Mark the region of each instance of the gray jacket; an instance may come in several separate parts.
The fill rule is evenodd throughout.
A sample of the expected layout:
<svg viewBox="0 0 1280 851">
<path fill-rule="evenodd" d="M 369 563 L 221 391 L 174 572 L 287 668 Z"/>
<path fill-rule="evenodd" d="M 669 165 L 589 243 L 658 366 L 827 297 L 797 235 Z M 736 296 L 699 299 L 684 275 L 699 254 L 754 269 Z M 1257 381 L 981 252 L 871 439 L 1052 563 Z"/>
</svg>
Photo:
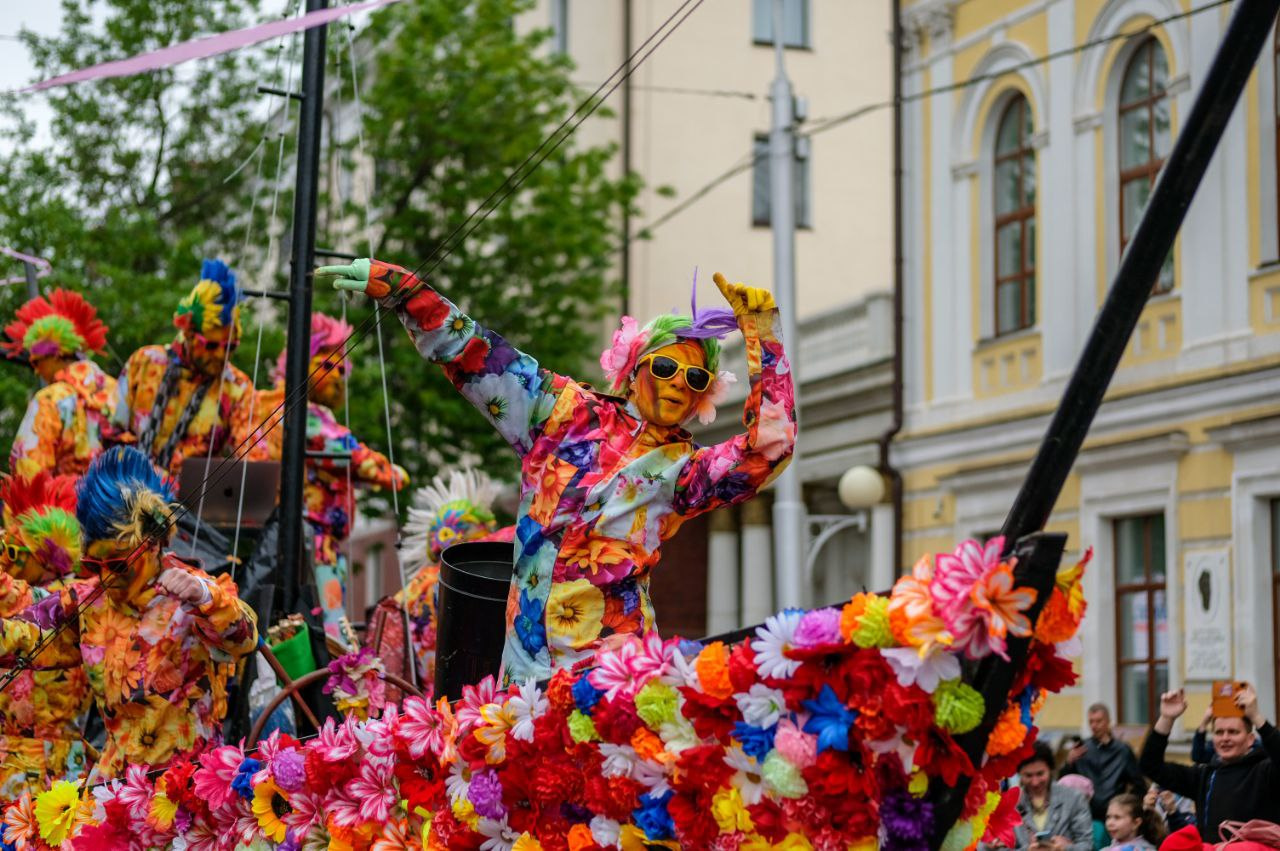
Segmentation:
<svg viewBox="0 0 1280 851">
<path fill-rule="evenodd" d="M 1055 782 L 1050 786 L 1048 817 L 1044 828 L 1051 836 L 1060 835 L 1067 837 L 1071 843 L 1068 851 L 1092 851 L 1093 845 L 1092 822 L 1088 802 L 1081 793 Z M 1017 846 L 1020 851 L 1029 848 L 1038 832 L 1032 819 L 1032 809 L 1029 799 L 1024 794 L 1017 806 L 1024 823 L 1016 828 Z"/>
</svg>

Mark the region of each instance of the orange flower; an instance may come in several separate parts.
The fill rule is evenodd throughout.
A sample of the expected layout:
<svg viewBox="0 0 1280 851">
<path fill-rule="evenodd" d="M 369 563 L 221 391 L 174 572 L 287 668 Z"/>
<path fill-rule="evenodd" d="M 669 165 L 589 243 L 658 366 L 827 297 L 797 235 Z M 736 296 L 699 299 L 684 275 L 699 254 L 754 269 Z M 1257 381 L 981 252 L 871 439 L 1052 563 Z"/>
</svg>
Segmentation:
<svg viewBox="0 0 1280 851">
<path fill-rule="evenodd" d="M 547 458 L 541 471 L 537 476 L 537 484 L 529 514 L 532 519 L 542 525 L 547 525 L 552 521 L 564 490 L 578 470 L 576 466 L 552 455 Z"/>
<path fill-rule="evenodd" d="M 934 616 L 933 599 L 930 587 L 934 570 L 929 558 L 926 554 L 920 558 L 914 566 L 911 573 L 898 579 L 891 592 L 889 609 L 890 625 L 895 637 L 904 644 L 910 644 L 909 633 L 914 623 Z"/>
<path fill-rule="evenodd" d="M 1036 598 L 1036 590 L 1029 588 L 1014 588 L 1012 569 L 1008 563 L 1001 563 L 997 568 L 991 570 L 974 585 L 971 595 L 974 606 L 989 613 L 986 617 L 989 635 L 1002 638 L 1009 634 L 1024 637 L 1031 634 L 1031 624 L 1023 612 L 1033 604 Z"/>
<path fill-rule="evenodd" d="M 19 800 L 7 808 L 4 815 L 5 835 L 5 841 L 18 848 L 38 837 L 38 824 L 34 812 L 32 800 L 29 793 L 24 792 Z"/>
<path fill-rule="evenodd" d="M 989 737 L 986 752 L 992 756 L 1000 756 L 1011 753 L 1021 746 L 1029 732 L 1021 722 L 1021 708 L 1017 703 L 1007 707 L 1001 714 Z"/>
<path fill-rule="evenodd" d="M 840 633 L 846 642 L 851 642 L 853 633 L 857 630 L 862 616 L 866 608 L 867 593 L 857 593 L 842 609 L 840 621 Z"/>
<path fill-rule="evenodd" d="M 643 726 L 639 726 L 631 737 L 631 744 L 640 758 L 658 762 L 667 762 L 670 756 L 666 751 L 663 742 L 653 733 Z"/>
<path fill-rule="evenodd" d="M 571 829 L 568 835 L 568 846 L 571 851 L 583 851 L 586 849 L 597 847 L 590 829 L 586 824 L 576 824 Z"/>
<path fill-rule="evenodd" d="M 728 667 L 729 652 L 724 643 L 717 641 L 705 647 L 697 656 L 695 666 L 703 692 L 718 699 L 727 700 L 733 693 L 733 687 L 730 681 Z"/>
</svg>

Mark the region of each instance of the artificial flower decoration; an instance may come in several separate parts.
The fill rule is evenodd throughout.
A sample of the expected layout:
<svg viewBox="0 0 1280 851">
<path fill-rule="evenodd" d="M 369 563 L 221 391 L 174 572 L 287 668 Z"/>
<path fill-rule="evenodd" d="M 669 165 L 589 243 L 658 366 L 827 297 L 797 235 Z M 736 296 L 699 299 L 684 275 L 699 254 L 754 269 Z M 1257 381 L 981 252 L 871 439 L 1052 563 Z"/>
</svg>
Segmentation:
<svg viewBox="0 0 1280 851">
<path fill-rule="evenodd" d="M 353 714 L 362 720 L 368 719 L 371 709 L 375 714 L 381 712 L 385 705 L 386 686 L 382 676 L 386 672 L 383 664 L 370 647 L 364 647 L 333 660 L 327 665 L 331 676 L 322 689 L 324 694 L 333 694 L 336 707 L 345 714 Z"/>
<path fill-rule="evenodd" d="M 23 304 L 17 311 L 14 319 L 4 330 L 9 339 L 3 346 L 11 357 L 25 357 L 28 361 L 46 357 L 74 358 L 102 352 L 105 348 L 107 327 L 97 317 L 97 310 L 77 293 L 56 288 L 48 297 L 38 296 Z"/>
<path fill-rule="evenodd" d="M 961 665 L 990 655 L 990 642 L 914 643 L 911 628 L 935 620 L 981 620 L 988 635 L 997 618 L 1015 635 L 1031 598 L 1004 584 L 1000 547 L 969 543 L 936 561 L 943 576 L 942 603 L 935 599 L 931 562 L 902 580 L 888 597 L 860 595 L 838 610 L 778 613 L 745 642 L 702 646 L 649 634 L 617 641 L 578 671 L 559 670 L 543 688 L 530 681 L 500 689 L 492 679 L 467 687 L 457 706 L 410 697 L 400 707 L 368 701 L 366 718 L 353 711 L 341 724 L 329 719 L 316 737 L 302 743 L 277 734 L 249 752 L 237 746 L 215 747 L 153 779 L 142 765 L 131 767 L 125 780 L 96 788 L 90 810 L 76 807 L 77 788 L 68 783 L 8 806 L 4 841 L 43 851 L 68 838 L 72 849 L 123 847 L 136 836 L 146 848 L 220 850 L 234 847 L 395 851 L 459 848 L 490 850 L 691 848 L 744 849 L 886 848 L 892 851 L 926 851 L 936 815 L 925 793 L 932 780 L 954 785 L 962 774 L 972 778 L 971 794 L 942 847 L 962 851 L 983 838 L 1011 842 L 1018 794 L 994 792 L 1035 738 L 1034 720 L 1060 647 L 1032 637 L 1030 662 L 1003 703 L 985 762 L 975 767 L 954 739 L 980 722 L 986 708 L 982 696 L 960 678 Z M 332 692 L 353 703 L 378 666 L 369 655 L 353 654 L 335 664 Z"/>
</svg>

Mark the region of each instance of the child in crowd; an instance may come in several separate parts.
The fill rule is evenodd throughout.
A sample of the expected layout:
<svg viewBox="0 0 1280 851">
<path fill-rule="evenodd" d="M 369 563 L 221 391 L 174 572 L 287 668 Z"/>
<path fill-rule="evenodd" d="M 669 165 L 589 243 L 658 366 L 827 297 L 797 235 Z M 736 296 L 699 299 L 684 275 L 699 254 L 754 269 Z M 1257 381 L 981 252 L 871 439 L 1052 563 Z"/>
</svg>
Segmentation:
<svg viewBox="0 0 1280 851">
<path fill-rule="evenodd" d="M 1166 834 L 1163 820 L 1154 810 L 1144 809 L 1142 799 L 1132 794 L 1122 794 L 1112 798 L 1108 805 L 1105 823 L 1106 830 L 1111 839 L 1111 844 L 1105 851 L 1155 851 Z"/>
</svg>

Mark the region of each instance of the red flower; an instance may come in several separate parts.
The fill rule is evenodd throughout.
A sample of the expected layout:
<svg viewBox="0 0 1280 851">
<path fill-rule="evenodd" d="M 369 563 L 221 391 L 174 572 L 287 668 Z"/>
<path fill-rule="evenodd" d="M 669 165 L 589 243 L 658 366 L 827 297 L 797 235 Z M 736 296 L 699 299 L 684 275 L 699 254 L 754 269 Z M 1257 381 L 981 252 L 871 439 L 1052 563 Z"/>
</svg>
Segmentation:
<svg viewBox="0 0 1280 851">
<path fill-rule="evenodd" d="M 734 720 L 733 716 L 737 711 L 736 706 L 732 701 L 728 702 L 688 687 L 684 687 L 679 690 L 686 700 L 681 710 L 700 738 L 721 741 L 727 741 L 733 728 Z"/>
<path fill-rule="evenodd" d="M 769 798 L 764 798 L 759 803 L 749 806 L 748 810 L 757 832 L 772 843 L 781 842 L 788 834 L 785 817 L 778 804 Z"/>
<path fill-rule="evenodd" d="M 308 750 L 306 754 L 305 769 L 306 778 L 309 790 L 318 795 L 324 795 L 336 788 L 345 786 L 356 775 L 358 764 L 350 760 L 331 763 L 324 760 L 318 750 Z"/>
<path fill-rule="evenodd" d="M 934 709 L 929 695 L 917 686 L 900 686 L 896 679 L 891 679 L 884 689 L 882 695 L 882 713 L 896 725 L 903 726 L 912 731 L 922 731 L 932 726 L 934 718 Z"/>
<path fill-rule="evenodd" d="M 723 745 L 713 744 L 688 748 L 681 752 L 678 758 L 672 784 L 679 792 L 703 792 L 709 797 L 726 784 L 733 770 L 724 760 L 725 751 Z"/>
<path fill-rule="evenodd" d="M 546 695 L 552 708 L 556 709 L 566 715 L 572 712 L 576 707 L 572 691 L 575 679 L 569 671 L 562 668 L 551 677 L 546 690 Z"/>
<path fill-rule="evenodd" d="M 985 833 L 981 839 L 985 842 L 997 840 L 1007 847 L 1011 848 L 1016 847 L 1015 827 L 1022 822 L 1021 816 L 1017 809 L 1017 805 L 1020 795 L 1020 787 L 1014 786 L 1004 792 L 999 803 L 991 816 Z"/>
<path fill-rule="evenodd" d="M 747 692 L 753 684 L 757 683 L 757 670 L 754 651 L 751 649 L 749 641 L 744 640 L 732 648 L 728 663 L 730 682 L 736 692 Z"/>
<path fill-rule="evenodd" d="M 719 833 L 719 827 L 710 813 L 710 798 L 701 798 L 696 801 L 684 795 L 678 794 L 669 801 L 667 807 L 676 829 L 677 835 L 683 847 L 690 848 L 707 848 Z"/>
<path fill-rule="evenodd" d="M 854 797 L 864 800 L 875 800 L 878 796 L 877 786 L 874 775 L 866 768 L 866 756 L 856 752 L 845 753 L 834 749 L 828 749 L 819 754 L 815 763 L 803 770 L 803 775 L 812 794 L 819 797 L 836 799 Z"/>
<path fill-rule="evenodd" d="M 633 700 L 620 697 L 610 702 L 603 700 L 596 704 L 592 719 L 597 730 L 603 740 L 616 743 L 627 743 L 642 723 L 637 713 Z"/>
<path fill-rule="evenodd" d="M 444 781 L 436 764 L 429 757 L 419 761 L 399 760 L 394 769 L 394 774 L 398 782 L 401 795 L 408 803 L 407 811 L 412 812 L 419 807 L 431 813 L 443 805 Z"/>
<path fill-rule="evenodd" d="M 450 313 L 450 307 L 441 296 L 430 288 L 423 288 L 406 302 L 404 309 L 424 331 L 433 331 L 443 326 Z"/>
<path fill-rule="evenodd" d="M 941 777 L 946 784 L 954 786 L 962 774 L 975 774 L 974 768 L 969 758 L 950 736 L 935 728 L 928 731 L 922 738 L 914 760 L 915 764 L 926 768 L 931 776 Z"/>
<path fill-rule="evenodd" d="M 584 797 L 586 804 L 591 811 L 605 815 L 612 819 L 623 822 L 630 821 L 631 813 L 639 806 L 638 797 L 643 788 L 640 784 L 628 778 L 622 777 L 605 778 L 597 775 L 589 778 L 584 789 Z"/>
<path fill-rule="evenodd" d="M 557 758 L 540 760 L 532 771 L 532 792 L 533 800 L 545 807 L 578 800 L 583 792 L 583 779 L 579 767 L 565 755 Z"/>
<path fill-rule="evenodd" d="M 485 360 L 490 350 L 490 343 L 482 337 L 472 337 L 467 341 L 461 354 L 450 363 L 451 370 L 459 370 L 464 373 L 478 373 L 483 370 Z"/>
<path fill-rule="evenodd" d="M 71 841 L 70 846 L 75 851 L 112 851 L 112 849 L 127 849 L 132 847 L 133 836 L 128 811 L 125 805 L 115 800 L 109 800 L 104 803 L 106 818 L 99 824 L 83 827 Z"/>
</svg>

